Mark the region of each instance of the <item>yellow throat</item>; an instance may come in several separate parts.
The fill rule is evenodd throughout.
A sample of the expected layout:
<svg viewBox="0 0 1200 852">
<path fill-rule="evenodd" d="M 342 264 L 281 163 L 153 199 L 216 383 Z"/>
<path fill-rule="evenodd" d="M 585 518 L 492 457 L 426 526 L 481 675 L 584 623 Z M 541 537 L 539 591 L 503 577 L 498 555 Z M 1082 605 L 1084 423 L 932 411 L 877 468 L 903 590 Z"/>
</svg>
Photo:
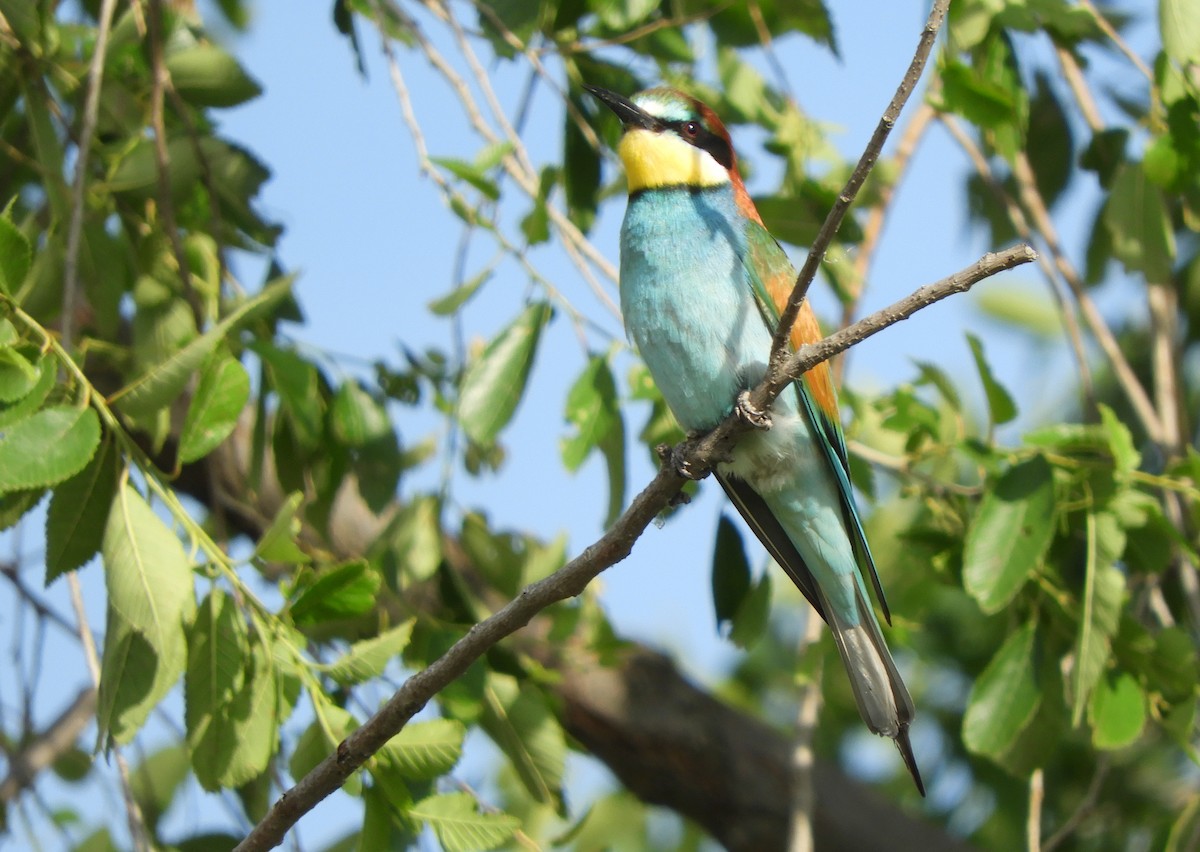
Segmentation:
<svg viewBox="0 0 1200 852">
<path fill-rule="evenodd" d="M 704 187 L 721 185 L 730 183 L 729 172 L 706 152 L 691 145 L 673 133 L 657 133 L 644 129 L 631 129 L 624 134 L 617 149 L 625 167 L 629 193 L 644 189 L 681 186 Z"/>
</svg>

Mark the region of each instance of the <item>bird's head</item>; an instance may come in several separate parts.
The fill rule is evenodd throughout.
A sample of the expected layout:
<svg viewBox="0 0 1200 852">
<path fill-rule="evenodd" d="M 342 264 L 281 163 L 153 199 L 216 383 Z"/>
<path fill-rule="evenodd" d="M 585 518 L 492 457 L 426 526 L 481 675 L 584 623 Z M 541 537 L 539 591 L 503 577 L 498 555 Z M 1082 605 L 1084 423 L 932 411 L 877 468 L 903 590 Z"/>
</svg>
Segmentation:
<svg viewBox="0 0 1200 852">
<path fill-rule="evenodd" d="M 618 150 L 626 171 L 630 194 L 646 189 L 673 187 L 703 187 L 733 184 L 739 195 L 745 194 L 729 135 L 719 118 L 707 105 L 676 90 L 664 87 L 648 89 L 628 98 L 598 87 L 584 86 L 621 119 L 624 131 Z"/>
</svg>

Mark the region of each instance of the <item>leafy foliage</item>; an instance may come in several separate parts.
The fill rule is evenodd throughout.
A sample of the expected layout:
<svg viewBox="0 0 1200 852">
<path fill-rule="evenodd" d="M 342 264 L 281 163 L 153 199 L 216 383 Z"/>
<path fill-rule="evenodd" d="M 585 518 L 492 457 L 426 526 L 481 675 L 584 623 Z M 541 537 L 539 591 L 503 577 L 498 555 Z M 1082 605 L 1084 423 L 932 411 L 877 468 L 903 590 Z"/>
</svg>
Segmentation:
<svg viewBox="0 0 1200 852">
<path fill-rule="evenodd" d="M 777 56 L 801 34 L 810 48 L 838 54 L 835 20 L 825 3 L 492 2 L 444 9 L 446 20 L 406 4 L 336 0 L 333 19 L 363 69 L 362 30 L 446 78 L 476 147 L 416 156 L 471 244 L 487 243 L 493 256 L 472 270 L 473 251 L 428 307 L 431 323 L 452 320 L 444 348 L 402 345 L 368 370 L 312 348 L 293 333 L 304 320 L 273 222 L 258 203 L 270 166 L 221 131 L 221 110 L 269 96 L 216 34 L 254 26 L 243 0 L 202 7 L 225 22 L 206 22 L 187 4 L 117 2 L 95 116 L 85 115 L 101 5 L 0 1 L 0 525 L 32 524 L 46 494 L 44 583 L 75 572 L 103 571 L 105 596 L 95 717 L 98 747 L 137 756 L 128 785 L 151 843 L 193 849 L 229 846 L 229 835 L 176 836 L 159 825 L 188 778 L 238 809 L 237 830 L 259 819 L 283 786 L 318 766 L 404 676 L 425 670 L 476 622 L 566 562 L 582 543 L 499 526 L 501 512 L 466 501 L 462 481 L 523 474 L 507 459 L 519 410 L 571 327 L 584 353 L 561 387 L 560 463 L 575 473 L 598 451 L 609 486 L 602 522 L 612 524 L 634 482 L 630 437 L 649 451 L 682 436 L 645 371 L 592 315 L 611 302 L 606 262 L 587 234 L 619 205 L 604 158 L 617 130 L 581 92 L 584 81 L 626 93 L 664 79 L 699 96 L 756 145 L 738 146 L 742 164 L 776 184 L 754 199 L 773 234 L 799 247 L 811 242 L 852 167 L 777 74 Z M 1185 849 L 1200 820 L 1196 775 L 1199 456 L 1195 445 L 1200 331 L 1200 11 L 1184 0 L 1161 0 L 1156 44 L 1127 46 L 1121 13 L 1057 0 L 956 0 L 924 104 L 968 156 L 962 197 L 988 245 L 1027 239 L 1043 250 L 1045 282 L 989 292 L 978 307 L 1004 328 L 994 339 L 965 334 L 970 360 L 954 370 L 918 362 L 910 382 L 866 396 L 844 390 L 854 478 L 873 503 L 867 529 L 898 620 L 892 633 L 934 752 L 925 774 L 950 779 L 925 812 L 987 849 L 1024 843 L 1031 774 L 1043 778 L 1043 829 L 1069 826 L 1074 849 L 1117 849 L 1135 835 L 1156 848 Z M 630 649 L 590 593 L 541 614 L 528 635 L 496 646 L 344 784 L 364 809 L 345 844 L 397 849 L 430 832 L 444 848 L 664 848 L 656 816 L 624 790 L 605 794 L 583 810 L 570 797 L 569 755 L 583 748 L 567 706 L 572 678 L 597 669 L 618 675 Z M 741 707 L 790 728 L 797 683 L 793 628 L 766 572 L 756 580 L 738 525 L 719 519 L 711 574 L 716 627 L 746 652 L 719 690 Z M 907 162 L 899 150 L 885 157 L 821 267 L 848 317 L 860 306 L 884 216 Z M 530 72 L 530 99 L 563 91 L 536 162 L 522 118 L 480 104 L 442 49 L 453 42 L 470 68 Z M 989 358 L 1003 338 L 1039 350 L 1067 339 L 1078 354 L 1072 387 L 1048 414 L 1036 405 L 1041 376 L 1005 387 Z M 828 665 L 818 749 L 831 756 L 855 751 L 860 723 L 845 681 Z M 458 772 L 475 738 L 490 740 L 498 757 L 485 794 L 468 790 Z M 543 271 L 545 252 L 562 249 L 594 286 L 586 304 Z M 0 732 L 9 761 L 39 733 L 6 711 Z M 68 781 L 101 774 L 74 743 L 52 770 Z M 116 814 L 78 846 L 102 849 L 126 821 Z M 12 580 L 31 622 L 50 618 L 21 580 Z M 1092 227 L 1077 246 L 1058 221 L 1067 209 Z M 159 749 L 154 712 L 171 719 L 179 743 Z M 234 278 L 246 255 L 265 271 L 252 283 Z M 1095 306 L 1099 288 L 1122 305 L 1111 317 Z M 687 825 L 677 846 L 695 849 L 699 830 Z M 882 785 L 897 800 L 916 795 L 893 780 Z M 470 81 L 489 100 L 488 72 Z M 43 809 L 42 789 L 19 807 Z"/>
</svg>

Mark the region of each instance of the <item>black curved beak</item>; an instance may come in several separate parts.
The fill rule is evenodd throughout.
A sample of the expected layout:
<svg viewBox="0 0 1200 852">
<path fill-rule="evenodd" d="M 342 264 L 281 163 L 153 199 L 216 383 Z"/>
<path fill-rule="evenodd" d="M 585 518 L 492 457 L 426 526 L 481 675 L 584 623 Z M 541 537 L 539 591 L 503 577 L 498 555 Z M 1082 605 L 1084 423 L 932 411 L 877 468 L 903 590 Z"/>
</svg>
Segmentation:
<svg viewBox="0 0 1200 852">
<path fill-rule="evenodd" d="M 603 102 L 620 120 L 625 130 L 636 129 L 644 129 L 656 132 L 661 131 L 664 125 L 662 121 L 646 112 L 626 98 L 611 91 L 598 87 L 585 84 L 583 88 Z"/>
</svg>

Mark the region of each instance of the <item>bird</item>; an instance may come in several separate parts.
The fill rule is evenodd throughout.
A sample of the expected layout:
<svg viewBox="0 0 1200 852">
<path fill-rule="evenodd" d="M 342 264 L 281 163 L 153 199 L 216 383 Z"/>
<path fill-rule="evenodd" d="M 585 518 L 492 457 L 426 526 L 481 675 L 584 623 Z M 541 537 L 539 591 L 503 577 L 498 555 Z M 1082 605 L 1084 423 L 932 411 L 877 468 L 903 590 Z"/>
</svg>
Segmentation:
<svg viewBox="0 0 1200 852">
<path fill-rule="evenodd" d="M 651 87 L 628 98 L 599 86 L 584 87 L 620 119 L 623 133 L 616 148 L 627 178 L 628 203 L 620 234 L 620 302 L 625 328 L 677 422 L 690 434 L 708 432 L 742 403 L 741 412 L 766 427 L 746 434 L 713 473 L 750 528 L 830 628 L 863 720 L 874 733 L 892 738 L 922 797 L 926 793 L 908 733 L 916 708 L 885 642 L 865 585 L 868 577 L 886 621 L 891 619 L 852 490 L 847 452 L 831 373 L 826 363 L 818 364 L 781 393 L 768 413 L 745 409 L 746 393 L 765 377 L 775 327 L 797 277 L 793 266 L 764 224 L 745 187 L 728 131 L 711 107 L 673 88 Z M 806 299 L 789 338 L 793 348 L 822 339 L 817 319 Z"/>
</svg>

